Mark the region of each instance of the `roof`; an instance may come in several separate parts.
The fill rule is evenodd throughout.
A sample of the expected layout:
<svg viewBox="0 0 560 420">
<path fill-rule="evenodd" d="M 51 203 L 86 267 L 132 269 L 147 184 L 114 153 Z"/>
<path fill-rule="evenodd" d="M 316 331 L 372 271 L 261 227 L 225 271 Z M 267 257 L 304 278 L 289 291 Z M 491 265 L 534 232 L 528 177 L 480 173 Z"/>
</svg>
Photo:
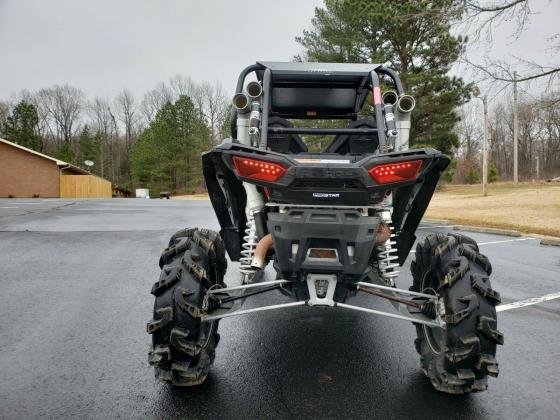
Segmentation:
<svg viewBox="0 0 560 420">
<path fill-rule="evenodd" d="M 330 63 L 308 62 L 284 62 L 262 61 L 256 62 L 268 68 L 275 74 L 282 75 L 295 74 L 310 74 L 326 76 L 340 75 L 341 76 L 367 76 L 376 69 L 382 66 L 381 64 L 359 63 Z"/>
<path fill-rule="evenodd" d="M 35 155 L 40 157 L 54 162 L 62 169 L 68 168 L 78 173 L 91 175 L 91 173 L 79 167 L 61 160 L 52 157 L 20 145 L 1 138 L 0 137 L 0 142 L 13 147 Z"/>
<path fill-rule="evenodd" d="M 356 63 L 283 62 L 260 61 L 256 63 L 264 67 L 256 70 L 257 78 L 262 81 L 264 77 L 265 67 L 271 70 L 271 114 L 286 118 L 309 119 L 355 119 L 362 108 L 369 92 L 371 73 L 380 68 L 382 64 Z"/>
</svg>

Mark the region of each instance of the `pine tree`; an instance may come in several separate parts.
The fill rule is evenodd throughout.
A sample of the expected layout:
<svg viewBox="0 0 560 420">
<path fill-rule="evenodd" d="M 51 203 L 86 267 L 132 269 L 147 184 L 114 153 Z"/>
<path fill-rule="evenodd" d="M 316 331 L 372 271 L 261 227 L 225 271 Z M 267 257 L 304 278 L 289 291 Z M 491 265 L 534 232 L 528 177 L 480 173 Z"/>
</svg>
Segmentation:
<svg viewBox="0 0 560 420">
<path fill-rule="evenodd" d="M 411 144 L 427 144 L 448 153 L 459 144 L 453 129 L 459 118 L 454 109 L 469 99 L 470 86 L 465 84 L 462 79 L 449 76 L 448 72 L 463 50 L 466 40 L 450 33 L 450 24 L 461 15 L 460 3 L 453 0 L 420 0 L 412 1 L 378 0 L 374 1 L 356 0 L 325 0 L 325 8 L 316 8 L 311 30 L 296 39 L 305 49 L 303 57 L 295 57 L 300 60 L 329 62 L 386 63 L 399 72 L 406 92 L 414 96 L 417 104 L 412 116 Z"/>
<path fill-rule="evenodd" d="M 37 134 L 37 127 L 39 120 L 36 107 L 31 103 L 21 100 L 14 108 L 11 114 L 7 117 L 3 131 L 8 140 L 20 145 L 34 150 L 41 151 L 42 147 L 42 142 L 40 138 Z"/>
<path fill-rule="evenodd" d="M 100 164 L 99 160 L 100 152 L 99 148 L 99 144 L 96 138 L 92 133 L 90 127 L 86 124 L 83 128 L 78 138 L 78 154 L 77 163 L 82 166 L 86 160 L 94 161 L 95 166 L 91 169 L 96 172 L 96 167 Z"/>
<path fill-rule="evenodd" d="M 141 183 L 156 191 L 189 192 L 202 184 L 202 174 L 200 154 L 211 146 L 210 131 L 206 124 L 203 116 L 188 96 L 180 96 L 175 103 L 168 102 L 160 109 L 148 128 L 141 133 L 137 141 L 132 147 L 131 160 L 133 174 Z"/>
</svg>

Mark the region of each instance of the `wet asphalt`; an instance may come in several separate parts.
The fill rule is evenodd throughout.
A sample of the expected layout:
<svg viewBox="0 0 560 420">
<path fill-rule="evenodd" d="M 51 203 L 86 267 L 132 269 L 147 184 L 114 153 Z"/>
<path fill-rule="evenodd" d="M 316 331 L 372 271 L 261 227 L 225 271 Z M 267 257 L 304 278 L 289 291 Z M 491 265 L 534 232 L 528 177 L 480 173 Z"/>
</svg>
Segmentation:
<svg viewBox="0 0 560 420">
<path fill-rule="evenodd" d="M 340 309 L 304 307 L 221 320 L 219 330 L 221 339 L 215 363 L 205 384 L 195 389 L 174 389 L 156 382 L 146 360 L 151 338 L 144 332 L 151 315 L 153 298 L 148 292 L 159 274 L 157 259 L 169 236 L 180 228 L 188 226 L 218 227 L 209 201 L 118 199 L 104 201 L 26 200 L 0 200 L 0 419 L 66 418 L 243 418 L 247 419 L 296 418 L 472 418 L 537 419 L 560 418 L 560 299 L 500 313 L 497 326 L 505 335 L 505 345 L 497 350 L 501 376 L 489 380 L 489 391 L 463 396 L 451 396 L 435 392 L 419 368 L 419 359 L 413 345 L 415 334 L 412 323 Z M 560 291 L 560 247 L 540 246 L 538 240 L 468 233 L 479 242 L 511 241 L 480 245 L 495 267 L 492 282 L 506 303 Z M 283 302 L 286 298 L 274 294 L 255 297 L 247 307 Z M 352 302 L 390 310 L 391 305 L 364 296 Z M 401 274 L 398 286 L 407 289 L 411 282 L 409 271 L 410 257 Z M 417 232 L 420 237 L 432 231 L 446 232 L 451 228 L 424 226 Z M 226 282 L 237 283 L 236 264 L 230 264 Z"/>
</svg>

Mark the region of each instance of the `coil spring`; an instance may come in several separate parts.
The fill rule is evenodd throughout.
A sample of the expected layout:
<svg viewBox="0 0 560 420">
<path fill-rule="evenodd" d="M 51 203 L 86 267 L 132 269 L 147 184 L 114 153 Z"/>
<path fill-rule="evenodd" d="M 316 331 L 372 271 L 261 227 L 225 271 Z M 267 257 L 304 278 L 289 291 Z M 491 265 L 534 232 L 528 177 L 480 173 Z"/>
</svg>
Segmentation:
<svg viewBox="0 0 560 420">
<path fill-rule="evenodd" d="M 246 225 L 246 228 L 244 232 L 241 254 L 240 260 L 240 270 L 243 276 L 243 281 L 246 282 L 249 280 L 249 276 L 254 273 L 254 269 L 250 266 L 253 258 L 254 251 L 257 244 L 256 226 L 255 225 L 254 216 L 252 212 L 250 212 Z"/>
<path fill-rule="evenodd" d="M 390 227 L 390 238 L 382 245 L 377 247 L 378 253 L 378 267 L 380 275 L 387 285 L 394 287 L 394 279 L 399 276 L 400 272 L 397 268 L 400 265 L 394 261 L 398 260 L 395 237 L 394 228 L 391 221 L 391 214 L 389 210 L 385 210 L 380 213 L 381 219 Z"/>
</svg>

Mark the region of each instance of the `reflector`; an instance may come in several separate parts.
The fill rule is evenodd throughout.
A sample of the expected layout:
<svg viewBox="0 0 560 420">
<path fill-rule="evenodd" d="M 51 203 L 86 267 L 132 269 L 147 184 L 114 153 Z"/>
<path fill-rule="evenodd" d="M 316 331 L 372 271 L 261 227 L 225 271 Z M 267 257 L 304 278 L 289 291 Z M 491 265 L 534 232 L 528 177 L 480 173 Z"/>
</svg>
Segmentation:
<svg viewBox="0 0 560 420">
<path fill-rule="evenodd" d="M 380 184 L 384 184 L 404 181 L 416 179 L 420 168 L 422 164 L 422 160 L 416 160 L 412 161 L 408 161 L 386 164 L 376 165 L 367 171 L 373 180 Z"/>
<path fill-rule="evenodd" d="M 283 166 L 276 163 L 255 159 L 236 156 L 233 156 L 233 162 L 239 176 L 268 182 L 275 182 L 285 174 L 286 170 Z"/>
</svg>

